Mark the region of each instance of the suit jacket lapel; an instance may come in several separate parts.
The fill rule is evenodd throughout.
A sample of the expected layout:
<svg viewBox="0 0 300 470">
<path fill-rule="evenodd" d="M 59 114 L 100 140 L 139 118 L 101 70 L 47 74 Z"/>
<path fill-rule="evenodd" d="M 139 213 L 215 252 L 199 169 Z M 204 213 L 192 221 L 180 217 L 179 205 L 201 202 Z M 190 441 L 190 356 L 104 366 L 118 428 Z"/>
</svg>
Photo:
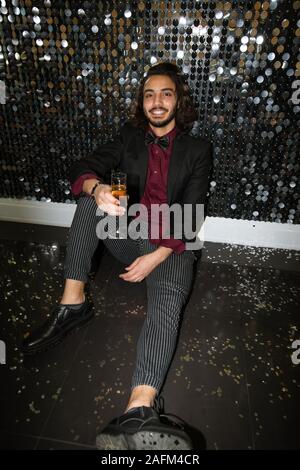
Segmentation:
<svg viewBox="0 0 300 470">
<path fill-rule="evenodd" d="M 140 196 L 142 197 L 144 193 L 148 164 L 148 149 L 145 143 L 145 134 L 141 129 L 138 133 L 136 144 L 136 153 L 138 157 L 138 164 L 140 180 L 139 181 L 139 186 Z"/>
<path fill-rule="evenodd" d="M 182 135 L 181 135 L 174 139 L 172 153 L 170 159 L 168 172 L 167 183 L 167 196 L 168 204 L 171 204 L 172 196 L 176 188 L 176 182 L 177 176 L 181 167 L 185 155 L 184 148 L 184 140 Z"/>
</svg>

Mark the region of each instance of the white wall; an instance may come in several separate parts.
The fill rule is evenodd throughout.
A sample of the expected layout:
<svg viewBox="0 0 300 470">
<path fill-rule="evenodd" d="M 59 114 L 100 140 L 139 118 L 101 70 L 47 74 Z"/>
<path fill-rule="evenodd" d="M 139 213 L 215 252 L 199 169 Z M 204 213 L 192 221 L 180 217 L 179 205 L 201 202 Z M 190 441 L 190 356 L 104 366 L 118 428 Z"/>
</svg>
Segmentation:
<svg viewBox="0 0 300 470">
<path fill-rule="evenodd" d="M 300 250 L 300 225 L 275 223 L 271 222 L 251 221 L 217 217 L 207 217 L 201 230 L 200 237 L 205 241 L 263 247 L 291 249 L 292 250 Z M 66 227 L 70 227 L 76 207 L 76 204 L 52 203 L 4 198 L 0 198 L 0 220 L 18 222 Z"/>
</svg>

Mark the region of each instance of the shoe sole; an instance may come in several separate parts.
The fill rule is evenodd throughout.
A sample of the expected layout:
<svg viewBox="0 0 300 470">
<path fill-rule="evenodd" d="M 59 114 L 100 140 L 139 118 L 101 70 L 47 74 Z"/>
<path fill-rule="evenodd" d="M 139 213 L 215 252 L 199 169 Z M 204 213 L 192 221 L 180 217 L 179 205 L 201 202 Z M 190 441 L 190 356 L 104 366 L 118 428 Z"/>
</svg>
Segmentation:
<svg viewBox="0 0 300 470">
<path fill-rule="evenodd" d="M 139 431 L 133 434 L 126 434 L 128 433 L 120 434 L 102 433 L 96 437 L 96 446 L 98 450 L 190 450 L 193 448 L 190 442 L 184 437 L 167 432 L 149 431 Z"/>
<path fill-rule="evenodd" d="M 44 352 L 60 344 L 65 338 L 73 333 L 76 333 L 79 329 L 87 324 L 94 316 L 94 312 L 92 311 L 92 307 L 90 307 L 89 311 L 85 318 L 79 322 L 74 324 L 70 325 L 69 329 L 65 331 L 62 335 L 58 337 L 56 341 L 46 344 L 42 347 L 34 349 L 35 348 L 30 348 L 29 350 L 23 349 L 21 349 L 21 351 L 25 356 L 29 356 L 34 355 L 40 352 Z"/>
</svg>

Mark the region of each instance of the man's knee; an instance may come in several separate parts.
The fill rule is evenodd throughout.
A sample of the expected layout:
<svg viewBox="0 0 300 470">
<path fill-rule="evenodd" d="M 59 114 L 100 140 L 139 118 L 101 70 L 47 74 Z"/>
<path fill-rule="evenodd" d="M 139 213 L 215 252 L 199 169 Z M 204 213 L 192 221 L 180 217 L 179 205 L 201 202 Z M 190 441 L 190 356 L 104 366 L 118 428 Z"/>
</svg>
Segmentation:
<svg viewBox="0 0 300 470">
<path fill-rule="evenodd" d="M 169 303 L 171 303 L 180 305 L 185 302 L 189 295 L 190 291 L 190 283 L 189 285 L 182 283 L 178 283 L 167 281 L 162 281 L 158 282 L 153 282 L 150 288 L 148 293 L 150 297 L 155 297 L 158 302 L 164 299 L 168 300 Z"/>
<path fill-rule="evenodd" d="M 97 208 L 97 205 L 94 198 L 88 195 L 84 195 L 80 197 L 77 203 L 77 208 L 80 209 L 85 209 L 90 208 L 96 212 Z"/>
</svg>

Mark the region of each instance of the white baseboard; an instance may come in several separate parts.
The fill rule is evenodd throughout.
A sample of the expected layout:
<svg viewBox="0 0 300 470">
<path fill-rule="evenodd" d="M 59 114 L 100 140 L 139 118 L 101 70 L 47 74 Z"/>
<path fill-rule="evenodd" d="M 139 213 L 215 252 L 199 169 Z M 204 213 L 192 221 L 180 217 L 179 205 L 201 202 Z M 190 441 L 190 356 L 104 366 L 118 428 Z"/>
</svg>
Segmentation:
<svg viewBox="0 0 300 470">
<path fill-rule="evenodd" d="M 261 247 L 278 248 L 294 250 L 300 250 L 300 225 L 283 223 L 254 221 L 216 217 L 207 217 L 201 230 L 200 236 L 204 241 Z M 70 226 L 75 212 L 76 204 L 50 203 L 35 201 L 29 201 L 24 199 L 0 198 L 0 220 L 5 221 L 17 222 L 68 227 Z"/>
<path fill-rule="evenodd" d="M 46 225 L 51 225 L 63 227 L 70 227 L 76 208 L 76 204 L 71 204 L 33 201 L 22 199 L 4 198 L 0 198 L 0 220 L 4 221 L 28 223 Z"/>
<path fill-rule="evenodd" d="M 206 217 L 204 224 L 204 240 L 217 243 L 224 243 L 260 247 L 278 248 L 283 249 L 300 250 L 300 225 L 296 224 L 256 221 L 252 221 L 236 219 L 217 217 Z"/>
</svg>

